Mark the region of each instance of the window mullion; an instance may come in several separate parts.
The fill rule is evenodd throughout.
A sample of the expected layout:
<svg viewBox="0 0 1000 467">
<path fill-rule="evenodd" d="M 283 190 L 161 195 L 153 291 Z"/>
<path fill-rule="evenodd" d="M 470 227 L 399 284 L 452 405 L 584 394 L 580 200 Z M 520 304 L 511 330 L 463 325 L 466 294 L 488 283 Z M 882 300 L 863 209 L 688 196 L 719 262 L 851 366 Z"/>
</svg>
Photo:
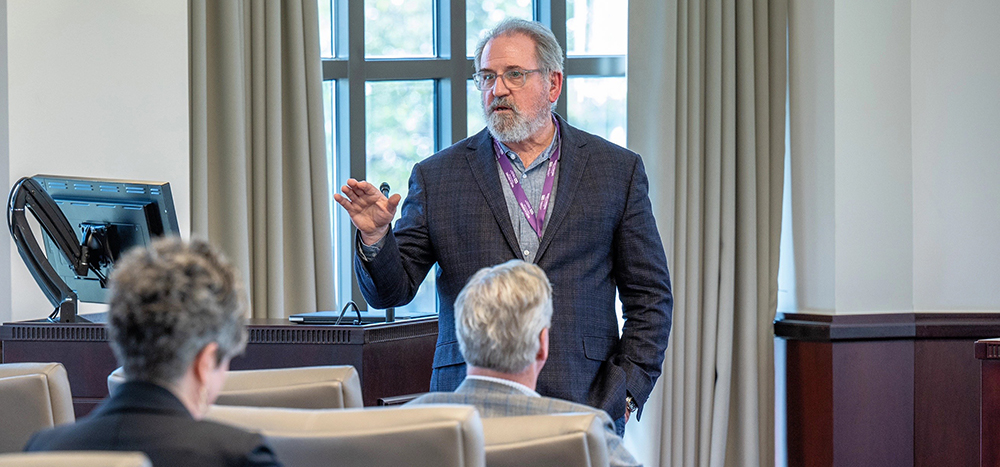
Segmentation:
<svg viewBox="0 0 1000 467">
<path fill-rule="evenodd" d="M 535 8 L 535 19 L 550 28 L 563 50 L 565 61 L 567 46 L 567 13 L 566 0 L 535 0 L 534 4 Z M 556 104 L 556 112 L 565 118 L 567 114 L 567 96 L 568 92 L 566 76 L 568 74 L 564 72 L 563 90 Z"/>
<path fill-rule="evenodd" d="M 610 77 L 615 76 L 622 77 L 626 76 L 627 64 L 627 58 L 623 55 L 606 55 L 604 56 L 575 56 L 567 58 L 565 64 L 565 71 L 566 75 L 580 76 L 597 76 Z"/>
<path fill-rule="evenodd" d="M 347 68 L 346 79 L 337 79 L 337 123 L 339 166 L 351 177 L 361 180 L 366 178 L 365 97 L 364 29 L 364 2 L 351 0 L 333 0 L 336 13 L 336 54 L 338 58 L 345 59 Z M 339 257 L 348 258 L 353 257 L 353 240 L 355 236 L 355 230 L 345 210 L 339 208 L 340 221 L 339 238 L 344 239 L 338 247 L 349 253 Z M 351 298 L 355 302 L 361 304 L 366 303 L 355 280 L 351 280 Z M 344 274 L 350 278 L 354 275 Z"/>
<path fill-rule="evenodd" d="M 437 81 L 435 97 L 435 113 L 437 118 L 436 131 L 436 149 L 440 150 L 464 138 L 467 131 L 467 112 L 466 81 L 471 75 L 466 58 L 466 0 L 436 0 L 437 48 L 439 57 L 448 61 L 448 65 L 445 77 Z"/>
</svg>

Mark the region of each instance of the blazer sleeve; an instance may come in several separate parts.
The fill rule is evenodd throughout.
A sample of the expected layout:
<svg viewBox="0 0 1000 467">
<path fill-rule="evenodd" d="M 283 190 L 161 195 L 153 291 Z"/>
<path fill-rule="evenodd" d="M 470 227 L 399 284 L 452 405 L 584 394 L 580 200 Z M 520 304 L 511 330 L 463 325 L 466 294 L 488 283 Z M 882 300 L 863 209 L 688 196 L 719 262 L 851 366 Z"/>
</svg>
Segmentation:
<svg viewBox="0 0 1000 467">
<path fill-rule="evenodd" d="M 419 162 L 413 168 L 408 184 L 408 194 L 402 206 L 401 217 L 394 228 L 388 231 L 385 243 L 375 257 L 367 261 L 356 251 L 354 261 L 354 267 L 362 294 L 368 303 L 373 307 L 381 309 L 405 305 L 412 300 L 427 273 L 436 261 L 432 248 L 427 223 L 427 196 Z M 355 244 L 361 240 L 357 236 Z"/>
<path fill-rule="evenodd" d="M 641 409 L 661 371 L 672 321 L 673 300 L 666 257 L 653 214 L 648 194 L 648 181 L 641 159 L 637 157 L 628 188 L 625 212 L 615 235 L 613 249 L 613 269 L 623 307 L 624 325 L 618 354 L 611 363 L 624 371 L 627 389 Z"/>
</svg>

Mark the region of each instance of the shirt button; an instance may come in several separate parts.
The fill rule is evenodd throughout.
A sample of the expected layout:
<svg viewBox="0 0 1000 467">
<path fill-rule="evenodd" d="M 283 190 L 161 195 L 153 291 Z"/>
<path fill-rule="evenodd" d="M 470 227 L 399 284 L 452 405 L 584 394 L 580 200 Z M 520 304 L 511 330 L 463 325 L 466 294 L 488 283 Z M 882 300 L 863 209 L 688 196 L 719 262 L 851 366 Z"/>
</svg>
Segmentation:
<svg viewBox="0 0 1000 467">
<path fill-rule="evenodd" d="M 526 179 L 528 175 L 526 173 L 522 175 L 522 178 Z"/>
<path fill-rule="evenodd" d="M 530 251 L 526 249 L 526 250 L 523 251 L 524 256 L 526 257 L 530 256 Z"/>
</svg>

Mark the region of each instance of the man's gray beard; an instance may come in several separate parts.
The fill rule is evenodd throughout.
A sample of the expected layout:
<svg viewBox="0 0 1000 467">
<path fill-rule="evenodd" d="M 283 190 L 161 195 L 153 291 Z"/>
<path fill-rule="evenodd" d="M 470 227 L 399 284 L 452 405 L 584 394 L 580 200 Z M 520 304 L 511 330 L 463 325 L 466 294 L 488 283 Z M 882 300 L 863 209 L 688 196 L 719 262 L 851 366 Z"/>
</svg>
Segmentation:
<svg viewBox="0 0 1000 467">
<path fill-rule="evenodd" d="M 510 115 L 498 114 L 488 110 L 484 110 L 487 127 L 493 137 L 503 143 L 518 143 L 526 140 L 532 135 L 544 127 L 547 122 L 551 117 L 548 112 L 540 112 L 540 115 L 533 119 L 524 118 L 519 110 L 514 108 L 511 103 L 506 105 L 514 110 Z"/>
</svg>

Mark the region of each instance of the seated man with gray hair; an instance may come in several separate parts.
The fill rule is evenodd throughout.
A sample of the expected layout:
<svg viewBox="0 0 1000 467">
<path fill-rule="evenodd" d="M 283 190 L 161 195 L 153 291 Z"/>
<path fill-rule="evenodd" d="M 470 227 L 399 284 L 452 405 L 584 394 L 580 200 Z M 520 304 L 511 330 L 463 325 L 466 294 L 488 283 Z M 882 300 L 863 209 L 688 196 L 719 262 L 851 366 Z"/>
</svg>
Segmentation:
<svg viewBox="0 0 1000 467">
<path fill-rule="evenodd" d="M 552 288 L 543 270 L 536 265 L 515 259 L 496 266 L 484 268 L 473 275 L 457 297 L 455 304 L 455 321 L 460 350 L 467 364 L 467 376 L 454 393 L 435 392 L 423 395 L 407 404 L 452 403 L 474 405 L 484 418 L 562 413 L 598 412 L 604 427 L 611 466 L 631 466 L 640 465 L 622 444 L 622 439 L 616 434 L 613 421 L 604 411 L 585 405 L 559 399 L 541 397 L 535 390 L 538 376 L 548 357 L 552 309 Z"/>
</svg>

